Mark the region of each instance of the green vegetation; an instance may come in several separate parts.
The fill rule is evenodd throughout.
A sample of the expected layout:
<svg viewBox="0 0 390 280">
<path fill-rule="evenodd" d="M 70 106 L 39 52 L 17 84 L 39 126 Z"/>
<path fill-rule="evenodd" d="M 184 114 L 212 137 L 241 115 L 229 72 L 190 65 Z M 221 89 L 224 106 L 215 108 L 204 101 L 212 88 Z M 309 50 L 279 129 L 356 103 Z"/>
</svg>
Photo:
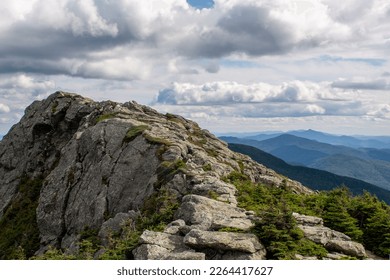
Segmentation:
<svg viewBox="0 0 390 280">
<path fill-rule="evenodd" d="M 223 227 L 225 228 L 221 228 L 217 231 L 222 232 L 228 232 L 239 233 L 243 233 L 248 232 L 242 229 L 231 227 Z"/>
<path fill-rule="evenodd" d="M 38 205 L 38 201 L 40 192 L 43 182 L 42 178 L 31 179 L 26 177 L 23 177 L 18 188 L 19 194 L 13 199 L 0 220 L 0 259 L 21 259 L 31 257 L 40 246 L 39 239 L 39 233 L 36 218 L 36 209 Z"/>
<path fill-rule="evenodd" d="M 135 138 L 143 133 L 143 131 L 144 131 L 149 128 L 147 125 L 140 125 L 138 126 L 134 126 L 128 130 L 123 140 L 123 142 L 128 143 L 135 139 Z"/>
<path fill-rule="evenodd" d="M 208 197 L 215 200 L 218 200 L 219 195 L 214 191 L 210 190 L 208 192 Z"/>
<path fill-rule="evenodd" d="M 173 114 L 167 113 L 165 115 L 168 120 L 174 122 L 178 124 L 180 124 L 184 125 L 184 121 L 178 116 Z"/>
<path fill-rule="evenodd" d="M 104 114 L 97 117 L 95 121 L 96 124 L 103 121 L 108 119 L 115 118 L 117 115 L 117 113 L 106 113 L 108 114 Z"/>
<path fill-rule="evenodd" d="M 390 206 L 380 201 L 374 196 L 366 192 L 359 196 L 353 196 L 347 188 L 343 187 L 328 191 L 306 195 L 296 194 L 286 185 L 281 187 L 266 186 L 261 184 L 254 184 L 243 174 L 235 170 L 224 179 L 235 185 L 238 191 L 237 195 L 239 206 L 256 212 L 262 221 L 257 222 L 253 230 L 265 245 L 269 254 L 268 258 L 285 259 L 294 258 L 295 254 L 312 255 L 322 258 L 327 252 L 320 246 L 304 238 L 302 233 L 295 224 L 292 213 L 296 212 L 307 215 L 313 215 L 324 218 L 324 225 L 347 234 L 354 240 L 362 243 L 366 248 L 383 257 L 387 257 L 390 253 Z"/>
<path fill-rule="evenodd" d="M 335 174 L 326 171 L 300 166 L 295 166 L 287 164 L 286 162 L 254 147 L 238 144 L 229 143 L 229 148 L 234 151 L 248 155 L 254 160 L 274 170 L 280 174 L 287 176 L 289 178 L 300 182 L 304 185 L 317 190 L 325 190 L 329 191 L 342 185 L 346 185 L 354 195 L 362 195 L 364 190 L 366 190 L 383 200 L 390 205 L 390 192 L 386 190 L 360 180 L 343 176 L 339 176 Z"/>
<path fill-rule="evenodd" d="M 219 152 L 213 149 L 207 148 L 205 149 L 208 155 L 215 158 L 219 155 Z"/>
<path fill-rule="evenodd" d="M 128 259 L 132 259 L 132 255 L 131 251 L 138 245 L 139 238 L 142 232 L 131 226 L 132 221 L 129 221 L 127 225 L 126 223 L 123 227 L 122 233 L 120 238 L 118 237 L 114 238 L 114 237 L 109 238 L 109 246 L 105 250 L 102 255 L 99 256 L 99 259 L 104 260 L 115 260 Z"/>
<path fill-rule="evenodd" d="M 51 107 L 51 111 L 54 115 L 55 112 L 56 114 L 57 108 L 59 104 L 57 100 L 55 100 L 52 105 Z"/>
<path fill-rule="evenodd" d="M 141 210 L 141 215 L 136 221 L 128 220 L 123 224 L 121 233 L 115 235 L 111 234 L 108 239 L 108 246 L 102 246 L 98 234 L 97 230 L 87 228 L 81 232 L 79 246 L 79 250 L 77 254 L 68 254 L 57 248 L 50 248 L 43 256 L 34 257 L 34 259 L 47 260 L 73 260 L 88 259 L 117 260 L 132 259 L 132 255 L 131 251 L 138 245 L 138 241 L 140 236 L 144 230 L 162 231 L 171 220 L 172 222 L 174 213 L 179 206 L 177 198 L 169 189 L 160 189 L 150 196 L 145 202 Z"/>
<path fill-rule="evenodd" d="M 212 167 L 210 163 L 203 165 L 202 168 L 203 170 L 207 172 L 207 171 L 211 171 L 212 169 Z"/>
<path fill-rule="evenodd" d="M 175 161 L 163 161 L 159 166 L 157 170 L 157 175 L 158 179 L 156 183 L 155 184 L 155 189 L 160 189 L 161 186 L 171 180 L 174 176 L 180 172 L 185 173 L 187 168 L 187 167 L 186 163 L 181 159 L 179 159 Z"/>
<path fill-rule="evenodd" d="M 177 198 L 171 190 L 167 189 L 161 189 L 155 193 L 145 201 L 144 206 L 142 210 L 142 215 L 138 221 L 138 227 L 143 230 L 146 229 L 156 231 L 161 231 L 165 228 L 167 224 L 173 220 L 174 212 L 178 209 L 179 205 Z"/>
<path fill-rule="evenodd" d="M 324 247 L 313 242 L 305 238 L 302 230 L 298 228 L 296 222 L 286 204 L 279 205 L 279 207 L 271 206 L 261 213 L 261 220 L 255 224 L 253 231 L 265 245 L 267 249 L 268 258 L 275 259 L 295 259 L 295 255 L 298 254 L 306 256 L 316 256 L 319 258 L 325 257 L 328 252 Z"/>
<path fill-rule="evenodd" d="M 154 144 L 160 145 L 171 146 L 172 144 L 171 142 L 165 139 L 157 137 L 154 137 L 149 134 L 145 133 L 147 134 L 144 134 L 144 137 L 149 143 Z"/>
</svg>

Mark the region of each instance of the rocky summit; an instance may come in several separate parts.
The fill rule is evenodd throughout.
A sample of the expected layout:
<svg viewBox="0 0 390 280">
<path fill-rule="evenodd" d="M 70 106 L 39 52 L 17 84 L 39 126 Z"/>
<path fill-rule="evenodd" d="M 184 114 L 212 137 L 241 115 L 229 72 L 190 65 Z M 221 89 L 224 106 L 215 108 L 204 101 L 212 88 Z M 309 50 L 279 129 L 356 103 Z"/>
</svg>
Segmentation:
<svg viewBox="0 0 390 280">
<path fill-rule="evenodd" d="M 132 102 L 121 104 L 110 101 L 96 102 L 76 94 L 57 92 L 42 101 L 36 101 L 27 108 L 20 122 L 13 127 L 0 143 L 0 259 L 27 258 L 38 258 L 49 253 L 78 258 L 86 257 L 98 259 L 102 257 L 140 259 L 265 259 L 268 251 L 251 229 L 260 218 L 253 212 L 238 206 L 237 189 L 233 183 L 226 179 L 232 174 L 240 174 L 255 184 L 261 184 L 277 188 L 288 187 L 292 193 L 304 195 L 311 194 L 311 190 L 299 183 L 282 176 L 245 156 L 231 151 L 226 144 L 206 130 L 202 129 L 194 122 L 172 114 L 161 114 L 151 108 Z M 306 239 L 328 249 L 330 258 L 353 257 L 366 257 L 365 249 L 361 244 L 354 242 L 346 235 L 323 226 L 321 218 L 293 214 Z M 79 254 L 87 248 L 91 254 Z M 118 255 L 113 254 L 114 249 L 123 253 Z M 311 258 L 297 254 L 296 258 Z"/>
</svg>

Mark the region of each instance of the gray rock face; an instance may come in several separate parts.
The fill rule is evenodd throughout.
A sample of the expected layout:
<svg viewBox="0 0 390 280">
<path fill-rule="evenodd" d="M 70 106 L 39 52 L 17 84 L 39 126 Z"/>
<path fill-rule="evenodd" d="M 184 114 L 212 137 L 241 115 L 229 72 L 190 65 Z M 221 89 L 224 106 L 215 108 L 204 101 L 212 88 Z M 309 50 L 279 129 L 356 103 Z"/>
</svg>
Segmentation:
<svg viewBox="0 0 390 280">
<path fill-rule="evenodd" d="M 366 254 L 365 249 L 362 244 L 356 242 L 339 240 L 331 240 L 325 245 L 327 249 L 338 252 L 341 252 L 347 255 L 358 257 L 366 257 Z"/>
<path fill-rule="evenodd" d="M 141 236 L 139 241 L 141 245 L 136 248 L 133 252 L 135 259 L 140 260 L 153 259 L 153 260 L 176 259 L 193 259 L 198 260 L 205 259 L 205 254 L 197 252 L 188 247 L 184 244 L 182 236 L 174 235 L 167 233 L 156 232 L 145 230 Z"/>
<path fill-rule="evenodd" d="M 340 252 L 342 257 L 346 255 L 356 257 L 367 257 L 365 250 L 362 244 L 352 241 L 350 237 L 340 232 L 331 229 L 327 227 L 323 226 L 323 220 L 320 218 L 312 216 L 307 216 L 294 213 L 293 215 L 297 221 L 299 227 L 304 233 L 305 237 L 314 242 L 322 245 L 331 252 L 336 252 L 336 254 L 330 254 L 329 259 L 336 259 Z"/>
<path fill-rule="evenodd" d="M 128 225 L 129 223 L 129 226 L 135 227 L 135 222 L 139 216 L 139 213 L 132 210 L 130 212 L 126 213 L 119 213 L 115 215 L 115 217 L 109 219 L 103 223 L 98 234 L 98 235 L 101 239 L 103 245 L 108 245 L 108 239 L 113 235 L 117 235 L 121 233 L 124 226 Z"/>
<path fill-rule="evenodd" d="M 245 210 L 231 205 L 229 204 L 201 196 L 195 195 L 189 195 L 184 197 L 181 205 L 176 214 L 176 217 L 183 220 L 194 228 L 205 230 L 215 230 L 226 227 L 230 227 L 247 230 L 253 226 L 252 222 L 248 217 Z"/>
<path fill-rule="evenodd" d="M 111 216 L 141 207 L 143 200 L 153 192 L 153 185 L 157 179 L 156 172 L 159 162 L 155 155 L 158 147 L 148 143 L 142 138 L 135 139 L 131 145 L 122 145 L 121 141 L 125 136 L 127 128 L 114 123 L 100 123 L 93 127 L 85 130 L 79 140 L 72 139 L 61 151 L 61 158 L 57 166 L 46 179 L 46 184 L 42 189 L 37 210 L 37 219 L 43 242 L 50 244 L 54 241 L 65 231 L 69 234 L 76 234 L 86 228 L 94 228 L 104 222 L 105 213 Z M 116 128 L 119 135 L 113 133 Z"/>
<path fill-rule="evenodd" d="M 214 232 L 198 230 L 194 229 L 187 234 L 184 239 L 184 244 L 190 247 L 199 248 L 211 248 L 216 250 L 225 251 L 238 251 L 252 254 L 261 250 L 265 250 L 264 246 L 260 243 L 255 235 L 251 234 L 240 233 L 224 232 Z"/>
<path fill-rule="evenodd" d="M 292 213 L 293 217 L 296 219 L 297 223 L 303 226 L 323 226 L 323 219 L 318 217 L 302 215 L 298 213 Z"/>
<path fill-rule="evenodd" d="M 300 226 L 298 227 L 304 231 L 305 237 L 309 239 L 316 243 L 324 245 L 326 244 L 331 240 L 351 241 L 350 237 L 340 232 L 335 231 L 323 226 Z"/>
</svg>

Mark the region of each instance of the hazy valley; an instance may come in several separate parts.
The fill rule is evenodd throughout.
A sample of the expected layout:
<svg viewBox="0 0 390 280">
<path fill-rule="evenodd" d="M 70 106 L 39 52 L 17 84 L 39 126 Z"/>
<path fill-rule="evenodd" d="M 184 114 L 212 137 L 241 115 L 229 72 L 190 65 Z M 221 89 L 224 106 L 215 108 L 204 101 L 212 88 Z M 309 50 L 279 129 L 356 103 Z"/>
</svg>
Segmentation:
<svg viewBox="0 0 390 280">
<path fill-rule="evenodd" d="M 311 131 L 304 132 L 293 132 L 285 134 L 263 134 L 243 138 L 231 137 L 221 137 L 224 141 L 252 146 L 269 153 L 283 160 L 292 165 L 309 167 L 326 171 L 342 176 L 350 177 L 364 181 L 388 190 L 390 189 L 390 150 L 387 137 L 374 137 L 363 140 L 348 136 L 337 136 Z M 350 146 L 337 145 L 324 142 L 320 142 L 317 140 L 327 141 L 333 143 L 343 143 Z M 296 134 L 318 139 L 314 140 L 294 135 Z M 360 147 L 357 146 L 359 142 Z"/>
</svg>

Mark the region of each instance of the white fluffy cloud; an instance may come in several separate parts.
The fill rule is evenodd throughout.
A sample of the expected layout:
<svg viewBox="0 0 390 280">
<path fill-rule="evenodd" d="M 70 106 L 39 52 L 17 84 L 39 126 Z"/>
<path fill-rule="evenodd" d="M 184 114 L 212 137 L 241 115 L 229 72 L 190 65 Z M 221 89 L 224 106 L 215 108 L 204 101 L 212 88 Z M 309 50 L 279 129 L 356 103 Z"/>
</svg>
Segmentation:
<svg viewBox="0 0 390 280">
<path fill-rule="evenodd" d="M 127 63 L 128 67 L 119 71 L 125 72 L 120 75 L 105 70 L 105 65 L 109 68 L 114 60 L 140 60 L 150 68 L 155 69 L 154 65 L 162 60 L 167 64 L 178 56 L 189 59 L 214 57 L 218 58 L 239 54 L 252 56 L 279 55 L 323 48 L 331 48 L 355 44 L 362 41 L 384 51 L 388 49 L 382 44 L 390 38 L 388 31 L 390 26 L 388 16 L 389 4 L 381 0 L 370 1 L 374 4 L 363 6 L 357 3 L 349 6 L 328 0 L 302 1 L 262 0 L 263 1 L 243 0 L 216 1 L 214 9 L 197 10 L 188 5 L 185 0 L 153 0 L 147 1 L 125 0 L 112 1 L 94 0 L 79 1 L 75 0 L 3 0 L 0 5 L 0 41 L 0 68 L 3 73 L 22 72 L 74 75 L 82 77 L 94 77 L 110 79 L 139 79 L 134 73 L 138 70 L 138 64 Z M 216 64 L 207 66 L 205 70 L 215 74 L 219 68 Z M 95 55 L 105 51 L 107 57 Z M 158 73 L 149 72 L 149 77 Z M 376 33 L 375 41 L 371 41 Z"/>
<path fill-rule="evenodd" d="M 345 92 L 330 87 L 326 84 L 321 84 L 310 82 L 294 81 L 284 83 L 280 85 L 273 85 L 265 83 L 260 83 L 248 85 L 239 84 L 235 82 L 225 82 L 214 82 L 201 85 L 197 85 L 186 83 L 173 83 L 171 87 L 161 90 L 157 97 L 157 102 L 162 104 L 179 105 L 204 105 L 246 103 L 282 103 L 286 102 L 293 103 L 306 103 L 331 100 L 336 101 L 341 101 L 345 100 Z M 312 111 L 318 111 L 312 105 Z"/>
<path fill-rule="evenodd" d="M 28 75 L 22 74 L 17 75 L 8 77 L 2 75 L 2 79 L 0 81 L 0 96 L 6 94 L 15 93 L 19 91 L 28 91 L 32 93 L 39 94 L 45 92 L 49 89 L 54 89 L 54 83 L 49 80 L 40 80 Z"/>
<path fill-rule="evenodd" d="M 4 75 L 0 75 L 0 135 L 9 128 L 10 124 L 17 122 L 22 115 L 26 107 L 35 100 L 45 97 L 50 93 L 54 91 L 55 85 L 53 81 L 40 77 L 23 74 L 11 75 Z"/>
<path fill-rule="evenodd" d="M 155 106 L 166 111 L 171 111 L 198 118 L 202 112 L 211 117 L 232 117 L 259 118 L 322 116 L 347 116 L 389 118 L 388 107 L 380 102 L 376 102 L 359 97 L 359 92 L 332 87 L 330 82 L 317 83 L 305 81 L 292 81 L 278 85 L 274 85 L 263 83 L 245 85 L 232 82 L 216 82 L 199 85 L 174 83 L 169 87 L 160 91 L 156 99 Z"/>
<path fill-rule="evenodd" d="M 0 113 L 9 113 L 10 111 L 10 109 L 7 105 L 0 103 Z"/>
</svg>

